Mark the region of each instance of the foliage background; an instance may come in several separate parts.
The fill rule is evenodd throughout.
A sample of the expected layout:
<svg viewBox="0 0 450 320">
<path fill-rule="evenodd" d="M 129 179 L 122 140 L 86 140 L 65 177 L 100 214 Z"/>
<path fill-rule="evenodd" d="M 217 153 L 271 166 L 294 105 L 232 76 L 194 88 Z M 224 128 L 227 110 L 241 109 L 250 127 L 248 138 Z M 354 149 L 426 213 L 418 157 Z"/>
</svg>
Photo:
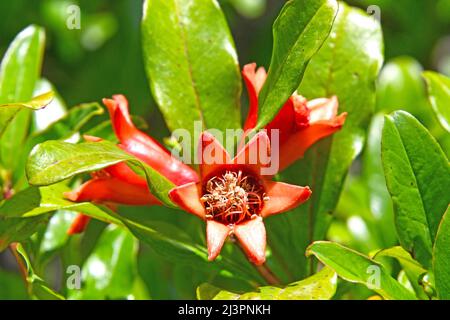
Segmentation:
<svg viewBox="0 0 450 320">
<path fill-rule="evenodd" d="M 53 83 L 68 106 L 73 106 L 82 102 L 96 101 L 116 93 L 124 93 L 129 99 L 132 113 L 144 117 L 153 135 L 159 138 L 167 137 L 169 133 L 151 96 L 143 65 L 140 31 L 142 4 L 140 0 L 81 0 L 77 1 L 55 0 L 17 0 L 0 2 L 0 11 L 5 13 L 0 23 L 0 51 L 2 55 L 16 34 L 30 24 L 38 24 L 46 29 L 46 49 L 42 75 Z M 381 79 L 377 110 L 387 112 L 403 107 L 419 118 L 439 140 L 440 132 L 433 132 L 435 126 L 422 109 L 404 105 L 424 98 L 424 92 L 416 86 L 421 67 L 450 75 L 450 0 L 350 0 L 346 3 L 365 9 L 370 5 L 380 6 L 385 46 L 385 60 L 387 64 L 408 71 L 410 83 L 390 81 L 390 87 L 384 87 Z M 370 204 L 365 203 L 364 185 L 360 181 L 364 173 L 360 158 L 354 166 L 343 194 L 328 237 L 367 254 L 372 250 L 395 245 L 395 233 L 394 229 L 376 230 L 379 225 L 367 223 L 364 217 L 373 214 Z M 220 0 L 235 40 L 241 66 L 253 61 L 268 67 L 272 48 L 272 23 L 285 2 L 280 0 Z M 195 282 L 196 275 L 187 267 L 180 268 L 163 261 L 147 246 L 141 245 L 137 266 L 129 266 L 131 272 L 139 272 L 143 282 L 137 284 L 136 296 L 159 298 L 195 298 L 191 281 Z M 22 298 L 27 297 L 14 260 L 8 250 L 0 253 L 0 298 Z M 74 249 L 64 252 L 65 260 L 81 261 L 91 253 L 96 243 L 108 243 L 108 239 L 98 238 L 105 225 L 101 222 L 95 222 L 85 237 L 72 239 Z M 65 22 L 66 16 L 61 14 L 70 3 L 78 4 L 82 11 L 82 30 L 67 30 Z M 61 263 L 60 259 L 52 259 L 46 271 L 46 280 L 56 288 L 60 287 Z M 371 294 L 366 288 L 347 292 L 343 284 L 335 298 L 365 298 Z M 137 208 L 127 208 L 127 215 L 147 215 L 149 209 Z M 164 275 L 154 274 L 151 268 L 159 263 L 167 265 Z M 448 151 L 448 139 L 443 138 L 439 142 Z M 172 218 L 180 224 L 191 217 Z M 130 242 L 126 248 L 137 250 L 131 240 L 123 239 Z M 385 69 L 381 77 L 395 74 Z M 193 273 L 193 278 L 186 282 L 185 275 Z M 152 214 L 158 217 L 158 208 L 152 208 Z M 392 218 L 387 216 L 385 224 L 389 224 Z M 106 120 L 100 116 L 98 122 Z M 411 92 L 418 93 L 413 98 Z M 159 276 L 164 281 L 156 281 Z"/>
</svg>

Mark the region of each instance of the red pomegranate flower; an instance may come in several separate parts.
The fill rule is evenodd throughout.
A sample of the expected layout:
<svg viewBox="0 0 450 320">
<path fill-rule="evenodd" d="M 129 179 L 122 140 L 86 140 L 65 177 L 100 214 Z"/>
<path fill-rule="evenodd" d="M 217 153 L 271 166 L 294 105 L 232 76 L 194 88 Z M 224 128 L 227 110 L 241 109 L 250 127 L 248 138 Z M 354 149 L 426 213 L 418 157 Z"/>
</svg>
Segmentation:
<svg viewBox="0 0 450 320">
<path fill-rule="evenodd" d="M 120 142 L 119 147 L 143 161 L 177 185 L 198 181 L 198 177 L 195 171 L 175 158 L 171 156 L 170 152 L 155 140 L 136 128 L 132 122 L 129 113 L 127 99 L 122 95 L 115 95 L 112 99 L 103 99 L 103 104 L 108 108 L 114 131 Z M 160 203 L 149 191 L 146 180 L 138 175 L 123 162 L 104 169 L 93 174 L 91 179 L 85 183 L 76 190 L 65 194 L 66 198 L 72 201 L 79 202 L 90 201 L 109 205 L 114 204 L 137 205 L 155 205 Z M 89 220 L 87 216 L 79 215 L 67 232 L 70 234 L 82 232 Z M 94 137 L 84 137 L 90 141 L 100 141 L 101 139 Z"/>
<path fill-rule="evenodd" d="M 294 93 L 288 100 L 273 120 L 265 127 L 269 133 L 273 129 L 279 129 L 279 166 L 280 170 L 284 169 L 295 161 L 303 156 L 307 149 L 319 140 L 328 136 L 341 129 L 344 123 L 347 114 L 343 113 L 337 116 L 338 106 L 338 99 L 334 96 L 330 98 L 321 98 L 308 101 L 303 97 Z M 245 132 L 256 127 L 258 110 L 258 95 L 266 79 L 266 70 L 262 67 L 256 68 L 256 64 L 252 63 L 244 66 L 242 73 L 248 92 L 250 105 L 248 115 L 244 127 Z"/>
<path fill-rule="evenodd" d="M 253 137 L 245 147 L 232 160 L 226 151 L 213 135 L 206 132 L 202 134 L 199 147 L 200 167 L 200 182 L 191 182 L 172 189 L 169 194 L 171 200 L 185 210 L 206 221 L 206 230 L 208 253 L 208 259 L 213 260 L 218 256 L 226 239 L 230 235 L 235 236 L 251 261 L 258 265 L 264 263 L 265 259 L 266 235 L 263 219 L 275 214 L 287 211 L 299 205 L 309 198 L 311 191 L 308 187 L 302 187 L 279 182 L 271 181 L 269 177 L 261 175 L 261 169 L 269 165 L 270 159 L 270 142 L 266 133 L 262 131 Z"/>
</svg>

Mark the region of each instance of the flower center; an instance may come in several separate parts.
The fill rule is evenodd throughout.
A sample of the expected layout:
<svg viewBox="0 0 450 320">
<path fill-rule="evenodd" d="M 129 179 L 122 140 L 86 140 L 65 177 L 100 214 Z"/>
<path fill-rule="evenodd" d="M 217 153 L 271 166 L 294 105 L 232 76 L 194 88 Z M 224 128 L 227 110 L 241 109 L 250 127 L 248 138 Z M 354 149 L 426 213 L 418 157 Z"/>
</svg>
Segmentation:
<svg viewBox="0 0 450 320">
<path fill-rule="evenodd" d="M 263 186 L 257 177 L 245 174 L 239 170 L 238 172 L 228 171 L 220 175 L 217 175 L 208 180 L 204 189 L 204 195 L 200 198 L 206 209 L 206 218 L 211 219 L 226 224 L 237 224 L 248 220 L 259 215 L 264 203 L 269 199 L 265 195 Z"/>
</svg>

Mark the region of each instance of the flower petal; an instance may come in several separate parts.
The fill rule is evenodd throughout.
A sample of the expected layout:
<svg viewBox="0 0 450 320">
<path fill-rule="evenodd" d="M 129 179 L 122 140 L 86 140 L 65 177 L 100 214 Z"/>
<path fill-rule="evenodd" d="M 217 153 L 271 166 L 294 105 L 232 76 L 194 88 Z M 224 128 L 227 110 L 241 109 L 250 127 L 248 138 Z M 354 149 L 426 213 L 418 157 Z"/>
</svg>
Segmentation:
<svg viewBox="0 0 450 320">
<path fill-rule="evenodd" d="M 146 134 L 136 128 L 132 122 L 128 108 L 128 103 L 125 97 L 121 95 L 114 95 L 114 100 L 108 99 L 103 99 L 104 103 L 108 108 L 116 135 L 121 143 L 123 149 L 146 163 L 154 169 L 166 177 L 176 185 L 181 185 L 190 182 L 197 182 L 198 178 L 197 173 L 191 168 L 174 157 L 158 142 Z"/>
<path fill-rule="evenodd" d="M 256 63 L 251 63 L 244 66 L 242 72 L 243 77 L 247 88 L 249 99 L 249 110 L 247 118 L 244 127 L 244 132 L 254 128 L 256 124 L 257 120 L 258 108 L 258 95 L 266 79 L 267 75 L 265 70 L 263 67 L 259 67 L 256 71 Z"/>
<path fill-rule="evenodd" d="M 218 256 L 224 243 L 226 239 L 230 233 L 231 229 L 230 227 L 221 223 L 211 220 L 207 220 L 206 233 L 207 238 L 208 256 L 208 260 L 212 261 Z"/>
<path fill-rule="evenodd" d="M 118 179 L 129 184 L 137 186 L 141 188 L 147 188 L 147 180 L 136 173 L 125 163 L 119 163 L 117 164 L 103 169 L 103 171 L 107 172 L 110 176 Z"/>
<path fill-rule="evenodd" d="M 172 201 L 184 210 L 193 214 L 204 220 L 206 212 L 204 207 L 200 200 L 201 194 L 201 184 L 192 182 L 184 185 L 179 186 L 173 189 L 169 192 L 169 196 Z"/>
<path fill-rule="evenodd" d="M 271 139 L 272 139 L 272 134 L 273 130 L 279 130 L 279 143 L 281 144 L 285 141 L 294 133 L 296 129 L 296 125 L 295 120 L 296 115 L 293 103 L 293 99 L 291 96 L 285 104 L 272 121 L 265 127 Z"/>
<path fill-rule="evenodd" d="M 241 244 L 249 259 L 253 263 L 257 265 L 262 265 L 265 261 L 266 235 L 265 227 L 263 221 L 261 217 L 257 217 L 244 223 L 236 225 L 234 228 L 234 233 Z"/>
<path fill-rule="evenodd" d="M 271 147 L 269 138 L 265 131 L 260 131 L 241 149 L 233 160 L 232 159 L 233 164 L 242 165 L 257 174 L 261 176 L 262 172 L 261 168 L 268 167 L 270 166 L 271 158 Z"/>
<path fill-rule="evenodd" d="M 261 215 L 263 218 L 290 210 L 296 207 L 307 200 L 310 196 L 312 192 L 309 187 L 303 187 L 289 184 L 281 182 L 269 181 L 265 181 L 265 186 L 266 196 L 270 198 L 264 202 L 264 205 L 261 211 Z"/>
<path fill-rule="evenodd" d="M 112 177 L 106 178 L 95 178 L 88 181 L 81 186 L 75 191 L 65 193 L 65 197 L 70 200 L 76 202 L 87 202 L 89 201 L 101 203 L 111 203 L 127 205 L 151 205 L 160 204 L 159 200 L 154 197 L 150 192 L 147 187 L 140 187 L 125 182 L 119 179 Z"/>
<path fill-rule="evenodd" d="M 84 232 L 91 218 L 88 216 L 81 213 L 79 213 L 75 218 L 67 231 L 67 234 L 70 235 L 78 234 Z"/>
<path fill-rule="evenodd" d="M 200 164 L 200 173 L 202 180 L 207 177 L 213 172 L 214 172 L 219 168 L 231 162 L 230 157 L 228 153 L 219 142 L 213 135 L 205 131 L 201 134 L 199 148 L 198 148 Z"/>
<path fill-rule="evenodd" d="M 286 142 L 280 145 L 279 154 L 279 164 L 280 170 L 282 170 L 303 156 L 306 151 L 314 144 L 318 141 L 340 130 L 344 124 L 347 113 L 343 113 L 332 120 L 326 121 L 328 120 L 319 121 L 306 128 L 299 131 L 291 136 Z"/>
</svg>

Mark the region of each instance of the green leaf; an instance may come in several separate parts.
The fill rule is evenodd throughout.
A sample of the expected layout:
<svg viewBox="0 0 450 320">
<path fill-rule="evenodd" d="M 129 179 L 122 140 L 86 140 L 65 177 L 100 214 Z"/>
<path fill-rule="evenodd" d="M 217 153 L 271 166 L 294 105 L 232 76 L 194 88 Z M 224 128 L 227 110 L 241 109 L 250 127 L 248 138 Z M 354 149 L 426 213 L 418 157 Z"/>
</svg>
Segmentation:
<svg viewBox="0 0 450 320">
<path fill-rule="evenodd" d="M 52 91 L 39 95 L 35 97 L 31 100 L 27 102 L 15 102 L 3 104 L 0 104 L 0 112 L 3 108 L 8 109 L 20 109 L 24 108 L 34 110 L 38 110 L 45 107 L 49 104 L 50 104 L 53 99 L 53 93 Z"/>
<path fill-rule="evenodd" d="M 269 243 L 285 267 L 286 272 L 291 273 L 291 279 L 302 278 L 314 272 L 312 265 L 307 263 L 307 259 L 304 255 L 305 249 L 312 241 L 324 239 L 350 165 L 362 149 L 366 131 L 375 105 L 375 81 L 382 62 L 382 35 L 379 23 L 361 11 L 340 3 L 339 10 L 331 34 L 317 54 L 313 57 L 306 70 L 302 83 L 297 91 L 309 99 L 336 95 L 339 100 L 339 112 L 349 112 L 342 130 L 331 137 L 321 141 L 310 149 L 303 158 L 280 174 L 280 180 L 294 184 L 310 186 L 313 191 L 311 198 L 304 204 L 289 213 L 272 217 L 267 220 Z"/>
<path fill-rule="evenodd" d="M 45 187 L 31 187 L 21 191 L 16 194 L 8 200 L 4 200 L 0 206 L 0 217 L 11 218 L 25 218 L 39 216 L 48 213 L 63 209 L 78 212 L 82 212 L 90 216 L 105 222 L 122 225 L 121 221 L 113 217 L 108 208 L 90 203 L 74 203 L 63 198 L 63 194 L 71 190 L 63 183 L 59 183 Z"/>
<path fill-rule="evenodd" d="M 423 76 L 427 82 L 429 99 L 432 107 L 440 123 L 444 129 L 450 132 L 450 78 L 444 76 L 434 72 L 424 72 Z"/>
<path fill-rule="evenodd" d="M 31 25 L 18 34 L 9 47 L 3 58 L 0 68 L 0 104 L 14 103 L 18 101 L 27 101 L 32 98 L 34 89 L 39 76 L 43 58 L 45 35 L 43 29 L 37 26 Z M 1 162 L 6 169 L 13 171 L 20 154 L 23 143 L 29 128 L 31 117 L 31 110 L 17 106 L 0 108 L 0 158 Z"/>
<path fill-rule="evenodd" d="M 407 277 L 417 296 L 423 299 L 428 299 L 428 298 L 424 291 L 422 286 L 420 285 L 420 281 L 427 272 L 427 270 L 423 268 L 423 266 L 412 258 L 410 254 L 400 246 L 380 250 L 374 254 L 373 259 L 379 261 L 383 257 L 388 257 L 396 259 L 399 263 L 404 271 Z"/>
<path fill-rule="evenodd" d="M 186 129 L 191 133 L 190 137 L 195 137 L 194 132 L 194 121 L 202 121 L 202 128 L 215 128 L 223 131 L 240 127 L 240 105 L 241 83 L 240 72 L 233 41 L 225 19 L 216 0 L 147 0 L 144 4 L 144 11 L 142 25 L 144 56 L 147 74 L 153 95 L 163 114 L 170 130 L 181 128 Z M 193 146 L 197 145 L 196 141 L 190 141 Z"/>
<path fill-rule="evenodd" d="M 48 220 L 48 216 L 44 215 L 39 215 L 41 216 L 32 217 L 24 219 L 25 218 L 16 218 L 12 217 L 6 218 L 0 216 L 0 252 L 7 248 L 10 244 L 14 242 L 18 242 L 26 240 L 40 228 L 45 226 L 45 224 Z"/>
<path fill-rule="evenodd" d="M 450 299 L 450 270 L 449 266 L 450 256 L 450 209 L 448 208 L 442 219 L 438 229 L 434 246 L 433 251 L 433 267 L 436 284 L 436 288 L 438 293 L 438 298 L 447 300 Z"/>
<path fill-rule="evenodd" d="M 39 76 L 42 60 L 45 34 L 42 28 L 33 25 L 28 27 L 18 34 L 9 47 L 3 58 L 0 68 L 0 103 L 4 104 L 19 101 L 28 101 L 32 96 L 35 84 Z M 18 106 L 13 106 L 10 108 L 0 108 L 0 133 L 2 133 L 8 124 L 21 108 Z"/>
<path fill-rule="evenodd" d="M 96 116 L 104 113 L 104 109 L 97 103 L 86 103 L 84 104 L 78 105 L 70 109 L 62 118 L 46 127 L 44 130 L 35 132 L 29 136 L 22 151 L 17 165 L 15 170 L 14 181 L 18 181 L 16 184 L 25 180 L 25 168 L 28 154 L 30 153 L 34 146 L 47 140 L 68 139 L 77 134 L 89 120 Z"/>
<path fill-rule="evenodd" d="M 302 80 L 306 68 L 310 60 L 322 45 L 330 33 L 338 8 L 338 3 L 334 0 L 291 0 L 285 4 L 273 26 L 273 45 L 272 56 L 268 75 L 259 97 L 259 111 L 257 128 L 262 128 L 272 120 L 280 109 L 296 89 Z"/>
<path fill-rule="evenodd" d="M 137 173 L 144 176 L 147 180 L 151 193 L 168 206 L 174 206 L 168 197 L 168 192 L 175 186 L 169 180 L 144 163 L 125 152 L 109 141 L 89 142 L 75 144 L 59 141 L 47 141 L 36 146 L 31 153 L 29 157 L 26 169 L 28 179 L 30 184 L 39 186 L 50 185 L 69 178 L 81 173 L 96 171 L 115 164 L 126 161 Z"/>
<path fill-rule="evenodd" d="M 26 280 L 28 287 L 28 293 L 32 299 L 50 300 L 64 300 L 64 297 L 49 287 L 41 277 L 35 273 L 35 272 L 30 259 L 27 253 L 24 248 L 21 244 L 17 244 L 14 248 L 15 255 L 17 259 L 21 259 L 23 265 L 26 273 Z"/>
<path fill-rule="evenodd" d="M 22 156 L 29 153 L 30 149 L 27 149 L 25 142 L 26 138 L 25 134 L 20 141 L 20 143 L 15 139 L 9 136 L 10 133 L 19 134 L 18 131 L 14 131 L 14 127 L 8 127 L 6 136 L 1 141 L 0 151 L 2 156 L 2 160 L 5 168 L 15 173 L 18 171 L 23 172 L 23 165 L 25 162 L 25 157 Z M 31 101 L 25 102 L 17 102 L 0 105 L 0 113 L 2 108 L 8 109 L 12 109 L 16 108 L 20 109 L 41 110 L 49 105 L 53 99 L 53 92 L 48 92 L 35 97 Z M 16 182 L 16 177 L 13 177 L 12 185 Z"/>
<path fill-rule="evenodd" d="M 450 201 L 450 168 L 447 158 L 435 140 L 426 129 L 411 115 L 401 110 L 386 117 L 382 135 L 382 160 L 388 189 L 393 201 L 397 231 L 401 245 L 408 251 L 423 265 L 427 268 L 431 265 L 432 246 L 440 220 Z"/>
<path fill-rule="evenodd" d="M 382 265 L 366 256 L 336 243 L 324 241 L 317 241 L 310 245 L 307 250 L 307 255 L 313 255 L 317 258 L 324 264 L 331 268 L 344 280 L 365 285 L 370 289 L 376 292 L 386 299 L 414 300 L 417 298 L 409 292 L 409 291 L 393 278 L 389 274 Z"/>
<path fill-rule="evenodd" d="M 68 297 L 71 299 L 125 299 L 133 294 L 134 285 L 137 275 L 137 268 L 136 261 L 138 245 L 136 240 L 129 231 L 124 228 L 110 225 L 103 232 L 98 240 L 94 249 L 82 267 L 82 286 L 81 290 L 75 289 L 69 291 Z"/>
<path fill-rule="evenodd" d="M 292 283 L 287 286 L 282 288 L 271 286 L 259 287 L 257 292 L 249 292 L 241 294 L 234 293 L 219 289 L 209 284 L 203 284 L 197 288 L 197 298 L 200 300 L 328 300 L 332 298 L 336 291 L 337 283 L 337 275 L 331 268 L 325 267 L 318 273 L 308 278 Z"/>
</svg>

